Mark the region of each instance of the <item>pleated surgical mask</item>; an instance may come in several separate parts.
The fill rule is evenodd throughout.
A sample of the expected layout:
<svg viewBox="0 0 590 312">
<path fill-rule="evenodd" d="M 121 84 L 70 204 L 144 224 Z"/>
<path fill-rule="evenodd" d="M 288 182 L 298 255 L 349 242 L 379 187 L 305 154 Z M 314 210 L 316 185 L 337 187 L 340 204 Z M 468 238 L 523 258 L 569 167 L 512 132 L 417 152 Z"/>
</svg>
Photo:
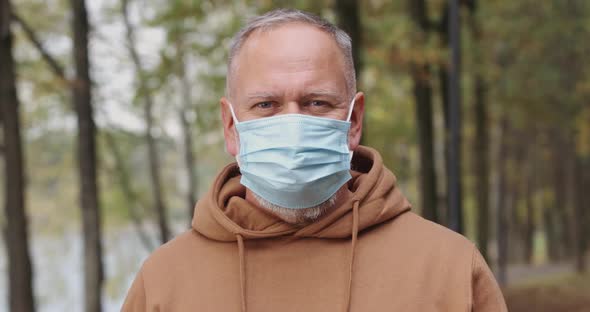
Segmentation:
<svg viewBox="0 0 590 312">
<path fill-rule="evenodd" d="M 239 137 L 240 144 L 237 159 L 242 176 L 241 183 L 256 194 L 271 203 L 284 208 L 301 209 L 316 206 L 327 200 L 350 179 L 350 162 L 353 155 L 348 146 L 348 133 L 351 125 L 350 120 L 354 104 L 353 98 L 346 121 L 300 114 L 286 114 L 239 122 L 230 103 L 230 109 Z"/>
</svg>

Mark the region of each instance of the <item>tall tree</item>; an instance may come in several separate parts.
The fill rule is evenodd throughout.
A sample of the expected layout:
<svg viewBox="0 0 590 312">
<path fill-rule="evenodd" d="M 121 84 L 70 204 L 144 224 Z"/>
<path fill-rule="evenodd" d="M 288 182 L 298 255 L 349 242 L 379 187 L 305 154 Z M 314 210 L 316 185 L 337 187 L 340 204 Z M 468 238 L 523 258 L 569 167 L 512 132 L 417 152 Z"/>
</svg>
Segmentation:
<svg viewBox="0 0 590 312">
<path fill-rule="evenodd" d="M 362 59 L 360 53 L 362 46 L 362 29 L 360 12 L 359 1 L 355 0 L 341 0 L 335 2 L 335 9 L 338 19 L 339 27 L 350 35 L 352 42 L 352 54 L 354 61 L 354 65 L 357 77 L 357 81 L 359 81 L 362 69 Z"/>
<path fill-rule="evenodd" d="M 590 187 L 590 157 L 586 156 L 586 160 L 579 156 L 576 163 L 576 172 L 575 170 L 577 191 L 576 194 L 576 204 L 577 218 L 579 218 L 579 224 L 577 228 L 578 242 L 576 257 L 576 268 L 579 273 L 588 271 L 587 264 L 588 259 L 587 255 L 590 248 L 590 202 L 586 197 L 586 192 Z"/>
<path fill-rule="evenodd" d="M 71 0 L 72 14 L 72 22 L 75 74 L 72 84 L 72 97 L 78 121 L 77 153 L 78 157 L 80 188 L 80 200 L 81 204 L 84 246 L 84 286 L 85 296 L 84 300 L 85 312 L 100 312 L 103 275 L 101 239 L 101 222 L 98 197 L 97 169 L 96 129 L 93 115 L 89 56 L 88 52 L 89 34 L 89 24 L 85 0 Z"/>
<path fill-rule="evenodd" d="M 497 161 L 498 165 L 498 191 L 496 228 L 498 251 L 498 276 L 497 276 L 499 284 L 504 286 L 507 282 L 508 241 L 509 225 L 507 205 L 509 201 L 507 197 L 507 179 L 508 145 L 509 145 L 508 138 L 510 130 L 509 122 L 506 115 L 502 117 L 500 128 L 501 135 Z"/>
<path fill-rule="evenodd" d="M 483 73 L 483 65 L 478 61 L 482 59 L 482 33 L 477 10 L 477 1 L 473 0 L 469 3 L 470 15 L 470 25 L 474 48 L 472 52 L 473 62 L 477 68 L 474 68 L 474 110 L 475 134 L 473 156 L 474 154 L 474 174 L 476 178 L 476 196 L 478 211 L 477 225 L 478 233 L 477 238 L 478 246 L 484 258 L 489 260 L 488 252 L 489 226 L 490 221 L 489 216 L 489 156 L 488 111 L 486 99 L 487 93 L 487 87 Z"/>
<path fill-rule="evenodd" d="M 557 231 L 559 244 L 558 257 L 562 259 L 571 257 L 573 254 L 573 238 L 570 230 L 571 228 L 569 207 L 567 200 L 567 166 L 570 162 L 572 149 L 568 141 L 562 135 L 561 129 L 555 129 L 554 133 L 553 148 L 553 187 L 554 199 L 553 204 L 557 218 Z"/>
<path fill-rule="evenodd" d="M 121 7 L 125 26 L 129 52 L 137 74 L 138 91 L 144 102 L 144 116 L 146 123 L 145 137 L 148 147 L 149 166 L 155 212 L 157 216 L 160 233 L 160 241 L 164 243 L 169 240 L 170 234 L 168 224 L 162 184 L 161 182 L 159 152 L 158 154 L 157 143 L 153 135 L 154 125 L 154 118 L 153 114 L 154 100 L 150 88 L 147 83 L 147 74 L 142 63 L 136 47 L 134 28 L 129 18 L 129 0 L 123 0 Z"/>
<path fill-rule="evenodd" d="M 441 57 L 436 64 L 437 66 L 439 85 L 439 96 L 442 109 L 444 125 L 444 129 L 442 132 L 443 141 L 444 173 L 447 178 L 445 182 L 446 192 L 444 195 L 443 207 L 446 208 L 446 213 L 447 217 L 445 221 L 448 225 L 449 206 L 448 205 L 448 178 L 451 166 L 450 147 L 450 133 L 451 131 L 449 113 L 449 66 L 450 66 L 448 58 Z M 443 5 L 440 19 L 436 24 L 436 30 L 440 39 L 439 49 L 444 51 L 449 49 L 449 6 L 447 0 Z"/>
<path fill-rule="evenodd" d="M 0 118 L 0 123 L 3 127 L 4 141 L 4 169 L 6 176 L 4 198 L 6 224 L 3 232 L 7 249 L 9 300 L 10 311 L 17 312 L 29 312 L 35 310 L 32 283 L 32 270 L 29 252 L 28 229 L 25 206 L 25 196 L 24 159 L 21 136 L 19 109 L 19 101 L 16 90 L 15 66 L 12 51 L 12 40 L 11 23 L 12 17 L 10 0 L 0 0 Z"/>
<path fill-rule="evenodd" d="M 413 91 L 415 100 L 416 114 L 420 152 L 420 181 L 422 213 L 424 217 L 435 222 L 439 222 L 437 210 L 437 184 L 434 155 L 433 115 L 432 104 L 432 82 L 431 65 L 427 59 L 423 63 L 413 62 L 411 64 L 413 84 Z M 420 30 L 422 39 L 426 40 L 432 27 L 428 16 L 426 4 L 425 0 L 409 0 L 407 4 L 414 22 Z"/>
<path fill-rule="evenodd" d="M 587 229 L 590 227 L 588 220 L 590 205 L 587 200 L 584 199 L 584 190 L 587 190 L 589 186 L 585 178 L 585 166 L 584 159 L 578 155 L 572 163 L 573 169 L 572 176 L 573 180 L 572 187 L 574 190 L 574 213 L 575 211 L 574 226 L 576 239 L 575 240 L 576 246 L 575 250 L 576 270 L 581 273 L 585 272 L 587 270 L 586 259 L 586 252 L 589 239 L 590 230 Z"/>
<path fill-rule="evenodd" d="M 533 264 L 534 233 L 536 228 L 534 211 L 536 210 L 533 196 L 536 190 L 537 184 L 536 180 L 538 177 L 536 173 L 537 171 L 536 158 L 533 152 L 529 149 L 527 152 L 527 163 L 525 166 L 525 193 L 526 217 L 524 235 L 524 253 L 525 261 L 530 264 Z"/>
<path fill-rule="evenodd" d="M 360 1 L 354 0 L 341 0 L 339 1 L 335 1 L 335 9 L 339 27 L 350 35 L 352 42 L 352 53 L 356 75 L 357 85 L 361 79 L 362 69 L 362 59 L 361 55 L 362 45 L 362 35 L 363 31 L 361 22 Z M 365 144 L 364 135 L 361 138 L 361 144 Z M 367 123 L 365 121 L 363 124 L 366 132 Z"/>
<path fill-rule="evenodd" d="M 180 81 L 180 86 L 182 97 L 178 113 L 182 131 L 184 150 L 184 159 L 186 170 L 188 186 L 186 196 L 189 220 L 189 223 L 192 218 L 196 201 L 197 182 L 195 172 L 195 155 L 193 149 L 193 139 L 191 127 L 188 117 L 192 104 L 191 89 L 189 79 L 186 72 L 184 45 L 181 35 L 180 34 L 176 44 L 177 62 L 177 74 Z"/>
<path fill-rule="evenodd" d="M 460 86 L 461 82 L 461 50 L 460 13 L 459 0 L 449 0 L 449 40 L 451 51 L 449 74 L 449 111 L 448 109 L 450 130 L 448 170 L 447 174 L 448 178 L 448 190 L 449 214 L 448 223 L 450 228 L 463 234 L 462 190 L 462 165 L 461 148 L 462 144 L 461 133 L 462 115 Z"/>
</svg>

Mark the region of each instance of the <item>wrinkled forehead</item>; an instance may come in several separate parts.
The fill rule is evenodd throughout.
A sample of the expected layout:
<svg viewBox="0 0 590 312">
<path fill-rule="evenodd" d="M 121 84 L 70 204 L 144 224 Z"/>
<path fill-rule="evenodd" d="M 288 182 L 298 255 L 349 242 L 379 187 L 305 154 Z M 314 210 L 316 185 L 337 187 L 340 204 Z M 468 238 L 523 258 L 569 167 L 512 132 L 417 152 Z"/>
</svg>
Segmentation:
<svg viewBox="0 0 590 312">
<path fill-rule="evenodd" d="M 269 29 L 258 29 L 250 34 L 234 58 L 230 72 L 233 88 L 233 92 L 242 90 L 252 82 L 265 83 L 279 79 L 291 79 L 332 80 L 336 84 L 346 88 L 345 65 L 344 57 L 332 35 L 313 26 L 300 23 L 289 23 Z"/>
</svg>

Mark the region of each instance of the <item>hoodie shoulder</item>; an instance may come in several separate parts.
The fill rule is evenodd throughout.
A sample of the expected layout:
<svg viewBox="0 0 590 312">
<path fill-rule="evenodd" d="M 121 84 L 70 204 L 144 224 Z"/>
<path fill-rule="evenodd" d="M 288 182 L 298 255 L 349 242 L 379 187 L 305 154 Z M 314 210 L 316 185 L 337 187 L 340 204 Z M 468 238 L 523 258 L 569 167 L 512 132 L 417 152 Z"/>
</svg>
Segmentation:
<svg viewBox="0 0 590 312">
<path fill-rule="evenodd" d="M 470 255 L 475 245 L 472 242 L 464 236 L 441 225 L 426 219 L 410 211 L 399 216 L 392 224 L 399 228 L 407 234 L 406 238 L 418 246 L 422 246 L 428 248 L 438 245 L 441 245 L 447 247 L 444 249 L 451 249 L 455 252 L 459 251 L 463 252 L 465 256 Z"/>
<path fill-rule="evenodd" d="M 411 212 L 407 212 L 385 225 L 384 223 L 386 236 L 398 246 L 406 261 L 406 268 L 415 272 L 421 272 L 428 276 L 430 283 L 440 284 L 440 289 L 445 289 L 451 285 L 455 290 L 462 289 L 461 293 L 471 311 L 508 311 L 500 288 L 497 283 L 493 274 L 475 244 L 462 235 L 436 223 L 427 220 Z"/>
<path fill-rule="evenodd" d="M 180 234 L 171 240 L 157 248 L 145 261 L 142 267 L 145 276 L 148 277 L 163 271 L 162 268 L 168 268 L 163 270 L 169 272 L 169 268 L 183 263 L 195 259 L 200 259 L 199 255 L 202 255 L 207 244 L 207 239 L 205 238 L 197 232 L 191 229 Z"/>
</svg>

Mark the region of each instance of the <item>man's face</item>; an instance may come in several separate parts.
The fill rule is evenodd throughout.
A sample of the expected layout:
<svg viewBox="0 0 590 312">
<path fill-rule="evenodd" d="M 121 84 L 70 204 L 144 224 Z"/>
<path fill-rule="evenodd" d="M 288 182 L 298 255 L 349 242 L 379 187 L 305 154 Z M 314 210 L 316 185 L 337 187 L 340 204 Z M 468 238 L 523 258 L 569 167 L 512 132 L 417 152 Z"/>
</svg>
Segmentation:
<svg viewBox="0 0 590 312">
<path fill-rule="evenodd" d="M 346 120 L 353 94 L 348 94 L 346 77 L 344 58 L 332 36 L 312 26 L 292 23 L 280 26 L 268 31 L 256 31 L 250 35 L 234 60 L 234 68 L 229 95 L 238 120 L 243 121 L 283 114 L 306 114 L 321 117 Z M 230 101 L 222 97 L 221 105 L 227 151 L 235 156 L 238 150 L 238 141 L 229 109 Z M 364 98 L 362 92 L 355 95 L 355 105 L 351 121 L 351 129 L 349 133 L 349 146 L 353 151 L 358 145 L 362 123 L 362 117 L 364 106 Z"/>
</svg>

